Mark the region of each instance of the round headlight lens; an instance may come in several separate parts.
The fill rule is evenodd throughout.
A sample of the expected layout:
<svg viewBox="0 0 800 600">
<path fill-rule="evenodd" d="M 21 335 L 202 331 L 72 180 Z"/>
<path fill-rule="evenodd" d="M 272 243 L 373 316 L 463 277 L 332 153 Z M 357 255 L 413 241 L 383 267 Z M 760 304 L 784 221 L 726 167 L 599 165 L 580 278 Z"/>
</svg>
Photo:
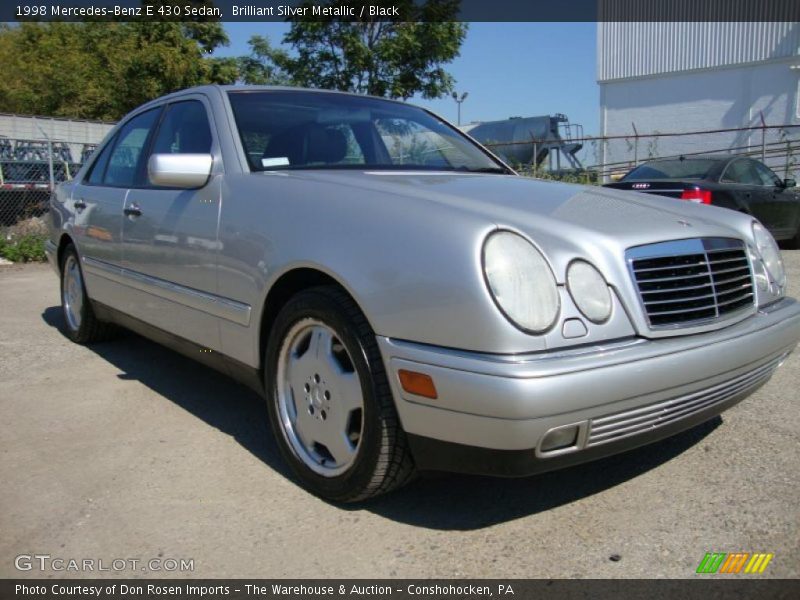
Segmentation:
<svg viewBox="0 0 800 600">
<path fill-rule="evenodd" d="M 552 326 L 558 316 L 559 308 L 559 299 L 556 281 L 546 261 L 539 251 L 529 242 L 519 235 L 506 231 L 501 231 L 489 235 L 484 246 L 484 270 L 490 291 L 498 305 L 507 317 L 516 325 L 525 330 L 536 333 L 544 332 Z"/>
<path fill-rule="evenodd" d="M 595 323 L 601 323 L 607 320 L 611 313 L 612 305 L 610 292 L 607 284 L 601 273 L 593 266 L 587 262 L 578 259 L 570 264 L 567 274 L 567 281 L 569 292 L 577 307 L 586 318 Z"/>
<path fill-rule="evenodd" d="M 757 250 L 766 268 L 779 288 L 783 288 L 786 282 L 786 276 L 780 252 L 778 247 L 772 235 L 759 223 L 754 220 L 752 228 Z"/>
</svg>

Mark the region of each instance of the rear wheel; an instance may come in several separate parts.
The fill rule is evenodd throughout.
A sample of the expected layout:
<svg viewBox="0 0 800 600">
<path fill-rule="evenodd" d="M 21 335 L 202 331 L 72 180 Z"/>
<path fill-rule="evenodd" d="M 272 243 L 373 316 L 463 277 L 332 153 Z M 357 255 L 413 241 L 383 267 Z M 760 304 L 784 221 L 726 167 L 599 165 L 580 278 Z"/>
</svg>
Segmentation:
<svg viewBox="0 0 800 600">
<path fill-rule="evenodd" d="M 373 331 L 354 302 L 338 288 L 325 286 L 304 291 L 292 298 L 280 312 L 272 329 L 267 347 L 266 372 L 270 422 L 281 452 L 304 487 L 324 498 L 335 501 L 352 502 L 378 495 L 399 487 L 411 477 L 414 469 L 404 434 L 399 422 Z"/>
<path fill-rule="evenodd" d="M 71 243 L 64 249 L 61 265 L 61 295 L 62 309 L 66 325 L 66 333 L 72 341 L 82 344 L 106 340 L 113 336 L 116 332 L 116 328 L 111 324 L 97 320 L 87 294 L 78 255 L 74 247 Z"/>
</svg>

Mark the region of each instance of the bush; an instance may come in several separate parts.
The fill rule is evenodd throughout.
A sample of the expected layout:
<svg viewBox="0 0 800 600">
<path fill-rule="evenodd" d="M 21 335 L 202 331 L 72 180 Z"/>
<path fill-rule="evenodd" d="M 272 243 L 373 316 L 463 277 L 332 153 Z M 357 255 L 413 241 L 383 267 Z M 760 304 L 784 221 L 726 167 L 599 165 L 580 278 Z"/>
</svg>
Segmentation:
<svg viewBox="0 0 800 600">
<path fill-rule="evenodd" d="M 523 165 L 515 168 L 520 175 L 544 180 L 557 181 L 565 183 L 572 183 L 586 185 L 599 185 L 597 174 L 596 172 L 586 170 L 560 173 L 548 171 L 545 167 L 540 167 L 535 170 L 529 165 Z"/>
<path fill-rule="evenodd" d="M 6 230 L 0 238 L 0 256 L 14 262 L 42 262 L 46 260 L 44 248 L 47 237 L 47 227 L 42 219 L 35 217 L 20 222 Z"/>
</svg>

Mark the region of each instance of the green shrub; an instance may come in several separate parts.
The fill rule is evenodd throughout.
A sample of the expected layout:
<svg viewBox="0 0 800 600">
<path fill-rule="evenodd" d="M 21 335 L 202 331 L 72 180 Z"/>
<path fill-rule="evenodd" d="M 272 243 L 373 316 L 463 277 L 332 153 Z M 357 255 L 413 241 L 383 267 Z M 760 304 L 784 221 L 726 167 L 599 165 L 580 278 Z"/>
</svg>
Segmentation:
<svg viewBox="0 0 800 600">
<path fill-rule="evenodd" d="M 14 262 L 42 262 L 46 260 L 45 249 L 46 236 L 35 234 L 29 234 L 11 238 L 3 237 L 0 241 L 0 256 L 5 258 Z"/>
<path fill-rule="evenodd" d="M 12 226 L 0 232 L 0 256 L 14 262 L 42 262 L 46 260 L 44 249 L 48 234 L 48 229 L 46 218 L 38 217 L 32 217 L 18 222 Z"/>
<path fill-rule="evenodd" d="M 523 176 L 546 180 L 580 184 L 585 185 L 599 185 L 597 174 L 596 172 L 586 170 L 578 171 L 557 173 L 548 171 L 545 167 L 540 167 L 535 170 L 529 165 L 524 165 L 515 167 L 518 173 Z"/>
</svg>

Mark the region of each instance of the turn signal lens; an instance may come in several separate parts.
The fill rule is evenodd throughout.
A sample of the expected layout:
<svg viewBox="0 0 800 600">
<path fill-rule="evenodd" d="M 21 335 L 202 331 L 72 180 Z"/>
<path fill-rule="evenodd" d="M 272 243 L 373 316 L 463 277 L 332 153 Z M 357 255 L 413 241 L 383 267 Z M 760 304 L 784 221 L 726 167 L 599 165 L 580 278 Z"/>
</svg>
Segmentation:
<svg viewBox="0 0 800 600">
<path fill-rule="evenodd" d="M 398 373 L 401 385 L 404 391 L 420 396 L 432 399 L 437 399 L 438 395 L 432 378 L 428 375 L 412 371 L 401 369 Z"/>
</svg>

